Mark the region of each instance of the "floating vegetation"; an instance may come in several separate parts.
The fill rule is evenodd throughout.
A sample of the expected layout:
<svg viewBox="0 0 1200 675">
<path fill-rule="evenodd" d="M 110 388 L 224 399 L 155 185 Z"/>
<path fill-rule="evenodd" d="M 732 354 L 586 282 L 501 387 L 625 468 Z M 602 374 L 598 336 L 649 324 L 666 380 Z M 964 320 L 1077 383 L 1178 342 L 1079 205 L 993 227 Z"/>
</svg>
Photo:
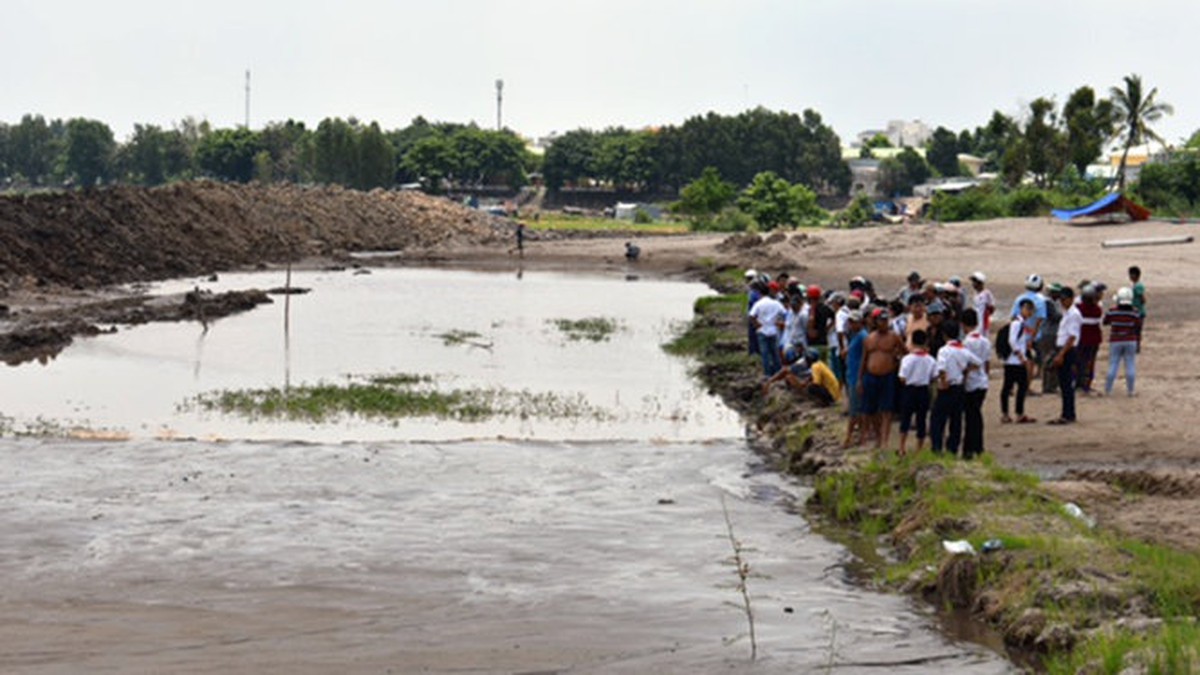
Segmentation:
<svg viewBox="0 0 1200 675">
<path fill-rule="evenodd" d="M 448 346 L 467 345 L 487 349 L 492 349 L 492 343 L 482 341 L 483 335 L 474 331 L 467 331 L 454 329 L 447 332 L 434 336 L 442 340 L 444 345 Z"/>
<path fill-rule="evenodd" d="M 286 388 L 270 388 L 214 391 L 195 396 L 179 406 L 183 410 L 194 409 L 240 415 L 252 419 L 275 419 L 318 422 L 331 421 L 347 416 L 376 420 L 394 420 L 412 417 L 427 417 L 468 422 L 477 422 L 497 417 L 590 419 L 600 421 L 613 419 L 609 413 L 588 403 L 581 394 L 572 396 L 492 388 L 438 390 L 429 376 L 405 374 L 393 374 L 349 378 L 343 383 L 320 383 Z"/>
<path fill-rule="evenodd" d="M 547 321 L 564 334 L 569 341 L 585 341 L 598 342 L 610 340 L 612 335 L 625 328 L 618 320 L 605 317 L 590 317 L 576 320 L 566 319 L 555 319 Z"/>
</svg>

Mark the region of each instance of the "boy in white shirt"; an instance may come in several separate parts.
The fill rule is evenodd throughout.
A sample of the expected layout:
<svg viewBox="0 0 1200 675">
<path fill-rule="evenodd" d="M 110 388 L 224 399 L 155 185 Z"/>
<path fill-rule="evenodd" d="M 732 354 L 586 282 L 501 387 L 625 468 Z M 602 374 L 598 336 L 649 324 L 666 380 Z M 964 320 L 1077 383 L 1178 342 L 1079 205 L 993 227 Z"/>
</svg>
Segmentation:
<svg viewBox="0 0 1200 675">
<path fill-rule="evenodd" d="M 1008 342 L 1011 352 L 1004 360 L 1004 377 L 1001 396 L 1002 423 L 1010 423 L 1014 421 L 1009 415 L 1009 398 L 1015 385 L 1016 389 L 1016 405 L 1017 423 L 1026 424 L 1037 420 L 1025 415 L 1025 403 L 1029 382 L 1027 361 L 1030 335 L 1025 329 L 1025 324 L 1034 315 L 1035 307 L 1033 300 L 1026 298 L 1019 302 L 1019 314 L 1008 326 Z"/>
<path fill-rule="evenodd" d="M 978 314 L 974 308 L 968 308 L 963 312 L 962 325 L 968 334 L 963 343 L 965 349 L 973 354 L 982 362 L 982 366 L 967 373 L 964 385 L 965 393 L 965 431 L 962 457 L 969 460 L 983 453 L 984 449 L 984 426 L 982 408 L 988 391 L 989 381 L 989 371 L 992 348 L 986 333 L 980 329 Z"/>
<path fill-rule="evenodd" d="M 913 427 L 914 417 L 917 442 L 917 452 L 922 451 L 927 434 L 926 424 L 930 405 L 930 385 L 936 372 L 937 364 L 933 357 L 926 351 L 928 337 L 924 330 L 916 330 L 911 337 L 913 349 L 901 359 L 898 376 L 903 387 L 901 399 L 900 435 L 899 456 L 905 456 L 908 432 Z"/>
<path fill-rule="evenodd" d="M 938 391 L 931 418 L 931 449 L 937 454 L 942 454 L 943 444 L 951 455 L 956 455 L 962 435 L 962 425 L 965 406 L 965 379 L 969 370 L 982 367 L 983 363 L 975 354 L 967 350 L 959 339 L 959 325 L 954 319 L 945 319 L 941 328 L 948 341 L 939 351 L 937 359 Z M 948 435 L 942 435 L 948 422 L 950 427 Z"/>
<path fill-rule="evenodd" d="M 748 314 L 757 332 L 758 342 L 765 377 L 769 379 L 777 373 L 782 367 L 779 345 L 780 337 L 785 325 L 786 310 L 783 306 L 770 292 L 762 296 L 750 310 Z"/>
<path fill-rule="evenodd" d="M 1076 421 L 1075 396 L 1077 349 L 1081 335 L 1083 318 L 1078 308 L 1074 304 L 1074 291 L 1069 287 L 1063 287 L 1059 298 L 1063 311 L 1055 342 L 1056 354 L 1051 365 L 1057 370 L 1059 387 L 1062 399 L 1062 410 L 1060 418 L 1048 422 L 1055 425 L 1071 424 Z"/>
<path fill-rule="evenodd" d="M 973 300 L 973 306 L 977 313 L 981 330 L 985 337 L 991 334 L 992 316 L 995 310 L 995 301 L 992 292 L 985 287 L 986 281 L 986 275 L 980 271 L 976 271 L 969 277 L 975 292 Z"/>
</svg>

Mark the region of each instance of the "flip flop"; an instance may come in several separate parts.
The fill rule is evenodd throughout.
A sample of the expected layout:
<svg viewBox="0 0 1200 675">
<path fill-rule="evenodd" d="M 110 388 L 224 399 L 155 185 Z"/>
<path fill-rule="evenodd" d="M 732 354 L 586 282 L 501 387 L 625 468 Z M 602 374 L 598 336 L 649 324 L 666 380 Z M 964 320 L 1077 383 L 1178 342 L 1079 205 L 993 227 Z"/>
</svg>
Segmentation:
<svg viewBox="0 0 1200 675">
<path fill-rule="evenodd" d="M 1026 416 L 1021 416 L 1017 421 L 1018 424 L 1029 424 L 1036 423 L 1037 419 Z"/>
</svg>

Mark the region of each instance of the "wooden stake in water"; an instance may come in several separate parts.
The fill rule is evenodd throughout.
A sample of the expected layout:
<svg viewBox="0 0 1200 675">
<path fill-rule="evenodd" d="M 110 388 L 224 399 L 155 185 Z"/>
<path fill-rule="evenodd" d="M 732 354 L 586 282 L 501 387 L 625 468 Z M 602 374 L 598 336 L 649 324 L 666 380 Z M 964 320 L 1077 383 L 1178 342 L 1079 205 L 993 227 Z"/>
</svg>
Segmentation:
<svg viewBox="0 0 1200 675">
<path fill-rule="evenodd" d="M 733 551 L 733 558 L 739 579 L 738 589 L 742 597 L 744 611 L 748 622 L 752 661 L 756 660 L 757 648 L 754 616 L 747 586 L 747 581 L 750 571 L 749 565 L 742 557 L 742 548 L 734 533 L 733 527 L 726 503 L 724 493 L 721 493 L 721 504 L 727 531 L 727 535 Z"/>
</svg>

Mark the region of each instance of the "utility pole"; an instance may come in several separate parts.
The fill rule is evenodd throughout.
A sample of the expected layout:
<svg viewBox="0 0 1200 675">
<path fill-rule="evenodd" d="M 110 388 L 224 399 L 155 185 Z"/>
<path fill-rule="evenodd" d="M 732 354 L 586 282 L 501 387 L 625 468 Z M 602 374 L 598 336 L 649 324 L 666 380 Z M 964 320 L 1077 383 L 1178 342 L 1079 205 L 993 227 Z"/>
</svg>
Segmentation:
<svg viewBox="0 0 1200 675">
<path fill-rule="evenodd" d="M 502 96 L 504 83 L 502 79 L 495 80 L 497 107 L 497 131 L 503 131 L 502 118 Z"/>
<path fill-rule="evenodd" d="M 250 84 L 251 74 L 248 68 L 245 72 L 245 120 L 244 125 L 247 130 L 250 128 L 250 105 L 251 83 Z"/>
</svg>

